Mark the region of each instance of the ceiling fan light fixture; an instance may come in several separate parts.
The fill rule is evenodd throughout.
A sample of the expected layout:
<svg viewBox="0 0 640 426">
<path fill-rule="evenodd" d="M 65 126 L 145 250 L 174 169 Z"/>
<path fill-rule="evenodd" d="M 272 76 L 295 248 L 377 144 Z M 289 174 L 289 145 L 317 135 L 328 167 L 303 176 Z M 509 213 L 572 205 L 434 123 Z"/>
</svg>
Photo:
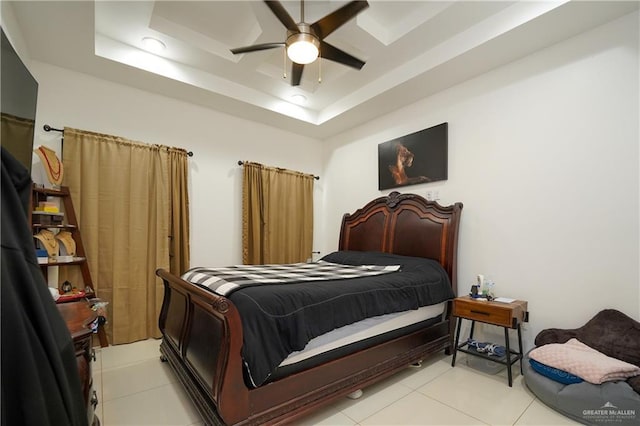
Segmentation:
<svg viewBox="0 0 640 426">
<path fill-rule="evenodd" d="M 286 41 L 287 50 L 287 55 L 291 61 L 300 64 L 308 64 L 314 62 L 317 58 L 319 54 L 319 40 L 314 36 L 307 33 L 299 33 L 291 35 Z"/>
<path fill-rule="evenodd" d="M 305 22 L 304 8 L 305 0 L 300 0 L 300 19 L 297 23 L 278 0 L 263 0 L 264 3 L 287 30 L 287 35 L 284 42 L 261 43 L 243 47 L 231 49 L 232 54 L 240 54 L 265 50 L 284 46 L 283 57 L 284 69 L 287 65 L 287 56 L 292 62 L 290 80 L 291 86 L 299 86 L 305 65 L 310 64 L 320 57 L 359 70 L 364 66 L 365 62 L 324 41 L 328 36 L 347 22 L 353 19 L 361 12 L 370 6 L 366 0 L 353 0 L 348 2 L 332 12 L 311 24 Z M 321 71 L 319 67 L 319 81 L 321 81 Z M 287 78 L 286 71 L 282 77 Z"/>
</svg>

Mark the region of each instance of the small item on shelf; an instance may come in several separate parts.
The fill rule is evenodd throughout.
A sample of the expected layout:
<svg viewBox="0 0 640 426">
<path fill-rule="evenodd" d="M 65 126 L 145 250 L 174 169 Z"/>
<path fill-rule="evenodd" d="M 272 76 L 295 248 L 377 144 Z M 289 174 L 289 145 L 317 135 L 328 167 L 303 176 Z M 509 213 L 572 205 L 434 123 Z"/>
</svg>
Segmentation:
<svg viewBox="0 0 640 426">
<path fill-rule="evenodd" d="M 64 217 L 64 213 L 56 213 L 40 211 L 33 211 L 32 213 L 35 224 L 43 226 L 57 226 L 63 224 Z"/>
<path fill-rule="evenodd" d="M 58 207 L 56 206 L 40 206 L 36 207 L 36 209 L 37 212 L 51 213 L 60 213 Z"/>
<path fill-rule="evenodd" d="M 506 347 L 498 345 L 488 342 L 479 342 L 473 339 L 468 339 L 467 344 L 469 348 L 473 348 L 476 352 L 485 353 L 491 356 L 502 357 L 506 355 Z"/>
<path fill-rule="evenodd" d="M 48 261 L 48 255 L 47 250 L 43 249 L 36 249 L 36 255 L 38 262 L 38 264 L 46 264 Z"/>
<path fill-rule="evenodd" d="M 36 211 L 41 212 L 56 213 L 60 213 L 59 208 L 54 202 L 46 201 L 40 201 L 35 209 Z"/>
<path fill-rule="evenodd" d="M 480 288 L 478 285 L 472 285 L 470 294 L 469 294 L 473 299 L 481 301 L 484 300 L 491 300 L 481 293 Z"/>
<path fill-rule="evenodd" d="M 494 288 L 495 284 L 492 280 L 486 279 L 483 281 L 482 292 L 483 297 L 485 297 L 489 300 L 492 300 L 494 297 Z"/>
<path fill-rule="evenodd" d="M 509 298 L 505 297 L 498 297 L 494 299 L 495 302 L 506 303 L 511 303 L 515 301 L 516 299 Z"/>
<path fill-rule="evenodd" d="M 70 301 L 84 298 L 86 295 L 84 291 L 80 291 L 76 293 L 72 292 L 67 294 L 61 294 L 57 300 L 57 302 L 66 302 Z"/>
<path fill-rule="evenodd" d="M 59 298 L 58 301 L 62 302 L 79 299 L 84 298 L 87 294 L 83 291 L 78 289 L 72 285 L 69 281 L 65 281 L 61 286 L 62 293 Z"/>
<path fill-rule="evenodd" d="M 478 274 L 476 278 L 476 284 L 472 285 L 470 295 L 473 298 L 477 300 L 487 300 L 491 301 L 494 297 L 494 283 L 492 280 L 486 279 L 484 275 Z"/>
<path fill-rule="evenodd" d="M 62 285 L 61 284 L 61 289 L 65 294 L 71 292 L 73 288 L 72 284 L 68 281 L 64 281 Z"/>
</svg>

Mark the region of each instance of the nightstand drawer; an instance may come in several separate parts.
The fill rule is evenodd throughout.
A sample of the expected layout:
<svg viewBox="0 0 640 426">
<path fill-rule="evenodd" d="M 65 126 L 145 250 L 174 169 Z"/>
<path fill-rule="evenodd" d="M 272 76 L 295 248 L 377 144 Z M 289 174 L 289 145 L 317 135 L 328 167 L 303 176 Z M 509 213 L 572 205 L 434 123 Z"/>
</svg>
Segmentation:
<svg viewBox="0 0 640 426">
<path fill-rule="evenodd" d="M 510 328 L 516 328 L 518 323 L 524 321 L 526 309 L 526 302 L 521 301 L 517 301 L 507 304 L 503 304 L 496 302 L 489 302 L 463 298 L 456 298 L 453 307 L 453 314 L 454 316 Z"/>
</svg>

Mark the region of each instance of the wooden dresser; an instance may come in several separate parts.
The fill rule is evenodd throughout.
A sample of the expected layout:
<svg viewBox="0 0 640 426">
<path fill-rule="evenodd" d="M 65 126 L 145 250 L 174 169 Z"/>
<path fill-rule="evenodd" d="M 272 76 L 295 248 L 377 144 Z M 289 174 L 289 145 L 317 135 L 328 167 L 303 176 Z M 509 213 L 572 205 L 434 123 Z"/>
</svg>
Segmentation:
<svg viewBox="0 0 640 426">
<path fill-rule="evenodd" d="M 81 301 L 59 304 L 57 305 L 58 309 L 66 323 L 72 337 L 74 343 L 77 362 L 84 398 L 87 409 L 88 424 L 92 426 L 97 426 L 101 424 L 95 412 L 98 402 L 97 394 L 93 389 L 92 363 L 95 359 L 95 353 L 92 347 L 92 331 L 89 325 L 97 319 L 97 314 L 92 310 L 86 300 L 79 300 Z"/>
</svg>

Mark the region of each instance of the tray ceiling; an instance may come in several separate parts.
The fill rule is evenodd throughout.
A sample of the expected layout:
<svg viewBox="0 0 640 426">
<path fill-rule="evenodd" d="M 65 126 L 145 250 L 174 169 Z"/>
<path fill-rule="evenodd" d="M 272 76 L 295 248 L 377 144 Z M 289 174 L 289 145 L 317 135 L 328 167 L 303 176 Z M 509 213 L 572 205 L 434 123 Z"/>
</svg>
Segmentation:
<svg viewBox="0 0 640 426">
<path fill-rule="evenodd" d="M 370 1 L 370 7 L 326 38 L 329 43 L 365 61 L 366 65 L 360 71 L 326 60 L 317 61 L 305 67 L 300 86 L 292 87 L 283 73 L 289 74 L 290 62 L 285 63 L 283 48 L 237 55 L 230 54 L 231 48 L 260 43 L 283 41 L 287 31 L 262 1 L 188 1 L 8 2 L 19 24 L 30 55 L 33 59 L 179 99 L 321 139 L 325 138 L 403 106 L 637 9 L 638 2 L 536 1 Z M 343 1 L 310 1 L 305 2 L 305 22 L 313 22 L 347 3 Z M 143 37 L 154 37 L 166 44 L 166 49 L 158 54 L 148 52 L 142 44 Z M 282 4 L 293 18 L 300 17 L 300 3 L 285 0 Z"/>
</svg>

